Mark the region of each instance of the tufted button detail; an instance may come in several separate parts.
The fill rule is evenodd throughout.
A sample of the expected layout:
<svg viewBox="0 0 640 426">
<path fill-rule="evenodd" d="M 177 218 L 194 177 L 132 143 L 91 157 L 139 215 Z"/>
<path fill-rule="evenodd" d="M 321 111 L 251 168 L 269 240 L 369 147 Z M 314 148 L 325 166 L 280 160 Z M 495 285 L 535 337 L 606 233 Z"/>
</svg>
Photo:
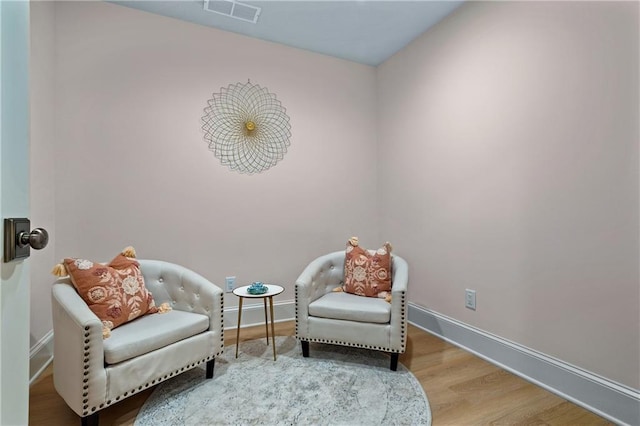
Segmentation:
<svg viewBox="0 0 640 426">
<path fill-rule="evenodd" d="M 161 276 L 158 280 L 159 283 L 163 283 L 164 280 Z"/>
</svg>

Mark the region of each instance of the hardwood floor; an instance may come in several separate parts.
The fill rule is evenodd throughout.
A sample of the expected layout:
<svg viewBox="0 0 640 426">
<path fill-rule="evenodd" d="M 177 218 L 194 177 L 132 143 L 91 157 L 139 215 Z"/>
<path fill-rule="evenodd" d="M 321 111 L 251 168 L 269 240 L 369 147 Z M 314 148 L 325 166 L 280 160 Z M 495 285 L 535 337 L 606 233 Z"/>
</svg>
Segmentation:
<svg viewBox="0 0 640 426">
<path fill-rule="evenodd" d="M 430 402 L 434 426 L 443 425 L 479 425 L 490 424 L 513 425 L 611 425 L 608 421 L 586 410 L 487 362 L 413 326 L 409 326 L 407 350 L 399 359 L 420 381 Z M 63 426 L 80 424 L 79 417 L 69 409 L 53 387 L 52 366 L 49 366 L 41 376 L 30 388 L 29 425 Z M 132 425 L 140 408 L 153 389 L 149 389 L 100 411 L 100 425 Z M 242 329 L 240 339 L 247 340 L 264 336 L 264 325 Z M 276 324 L 276 335 L 294 335 L 294 323 L 290 321 Z M 235 332 L 227 331 L 225 335 L 225 345 L 236 344 Z"/>
</svg>

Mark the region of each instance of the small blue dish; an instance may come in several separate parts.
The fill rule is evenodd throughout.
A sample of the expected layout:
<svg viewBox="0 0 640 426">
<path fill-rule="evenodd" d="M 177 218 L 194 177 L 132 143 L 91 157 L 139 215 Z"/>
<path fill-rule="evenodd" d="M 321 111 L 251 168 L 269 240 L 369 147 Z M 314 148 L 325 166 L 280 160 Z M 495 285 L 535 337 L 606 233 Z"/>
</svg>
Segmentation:
<svg viewBox="0 0 640 426">
<path fill-rule="evenodd" d="M 268 291 L 268 287 L 261 282 L 253 282 L 247 289 L 247 293 L 254 295 L 258 295 L 266 293 Z"/>
</svg>

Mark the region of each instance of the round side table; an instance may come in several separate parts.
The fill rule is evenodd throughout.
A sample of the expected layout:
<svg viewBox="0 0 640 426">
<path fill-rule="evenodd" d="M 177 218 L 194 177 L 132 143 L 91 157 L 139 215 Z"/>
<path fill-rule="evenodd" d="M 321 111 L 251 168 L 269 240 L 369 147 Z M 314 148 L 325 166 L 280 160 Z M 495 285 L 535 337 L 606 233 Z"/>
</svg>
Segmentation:
<svg viewBox="0 0 640 426">
<path fill-rule="evenodd" d="M 271 284 L 265 284 L 268 289 L 267 293 L 259 294 L 251 294 L 247 292 L 249 285 L 240 287 L 233 290 L 233 294 L 239 297 L 238 320 L 237 325 L 236 348 L 235 358 L 238 357 L 239 340 L 243 302 L 244 298 L 260 299 L 261 297 L 264 301 L 265 325 L 266 332 L 267 346 L 269 343 L 269 333 L 267 315 L 267 299 L 269 300 L 271 324 L 271 331 L 274 362 L 276 359 L 275 336 L 274 327 L 273 297 L 283 292 L 284 288 L 280 286 Z"/>
</svg>

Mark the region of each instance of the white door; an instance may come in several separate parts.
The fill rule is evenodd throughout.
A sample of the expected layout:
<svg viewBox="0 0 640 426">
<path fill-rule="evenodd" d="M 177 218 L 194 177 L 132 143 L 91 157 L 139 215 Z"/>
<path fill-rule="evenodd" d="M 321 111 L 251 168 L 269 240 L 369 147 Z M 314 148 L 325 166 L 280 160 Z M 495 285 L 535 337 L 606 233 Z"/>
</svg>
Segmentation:
<svg viewBox="0 0 640 426">
<path fill-rule="evenodd" d="M 2 218 L 29 218 L 29 93 L 28 89 L 29 27 L 29 1 L 6 1 L 0 0 L 0 211 Z M 29 292 L 30 280 L 28 259 L 16 260 L 5 264 L 0 257 L 0 426 L 26 425 L 28 421 L 29 365 Z M 4 241 L 3 223 L 0 223 L 1 241 Z M 0 249 L 4 252 L 4 246 L 0 243 Z"/>
</svg>

